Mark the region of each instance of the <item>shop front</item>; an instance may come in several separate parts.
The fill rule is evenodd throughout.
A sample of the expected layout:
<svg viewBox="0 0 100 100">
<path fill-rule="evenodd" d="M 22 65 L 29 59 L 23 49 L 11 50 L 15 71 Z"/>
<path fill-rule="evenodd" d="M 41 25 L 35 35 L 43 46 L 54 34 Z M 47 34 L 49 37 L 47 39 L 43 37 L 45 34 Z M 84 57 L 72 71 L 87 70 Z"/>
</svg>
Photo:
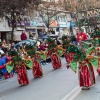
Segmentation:
<svg viewBox="0 0 100 100">
<path fill-rule="evenodd" d="M 65 23 L 67 22 L 60 22 L 58 23 L 59 25 L 60 36 L 65 35 L 70 35 L 70 23 L 69 22 Z"/>
</svg>

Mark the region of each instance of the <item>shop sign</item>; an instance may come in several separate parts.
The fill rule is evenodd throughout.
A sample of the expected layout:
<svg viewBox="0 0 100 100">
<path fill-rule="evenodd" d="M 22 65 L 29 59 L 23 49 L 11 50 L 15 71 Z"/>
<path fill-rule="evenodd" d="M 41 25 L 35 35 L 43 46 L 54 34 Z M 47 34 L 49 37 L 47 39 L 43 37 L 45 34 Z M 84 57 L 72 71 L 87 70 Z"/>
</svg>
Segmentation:
<svg viewBox="0 0 100 100">
<path fill-rule="evenodd" d="M 100 9 L 96 9 L 92 10 L 81 12 L 81 15 L 83 18 L 88 16 L 89 17 L 98 16 L 100 13 Z"/>
</svg>

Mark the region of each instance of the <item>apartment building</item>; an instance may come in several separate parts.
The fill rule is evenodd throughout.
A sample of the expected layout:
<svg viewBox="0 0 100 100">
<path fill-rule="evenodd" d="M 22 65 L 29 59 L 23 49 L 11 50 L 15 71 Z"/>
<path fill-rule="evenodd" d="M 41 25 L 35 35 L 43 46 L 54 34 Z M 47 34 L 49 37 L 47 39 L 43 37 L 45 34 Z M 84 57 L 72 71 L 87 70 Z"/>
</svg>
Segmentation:
<svg viewBox="0 0 100 100">
<path fill-rule="evenodd" d="M 0 20 L 0 43 L 4 38 L 6 41 L 10 41 L 11 39 L 11 29 L 8 24 L 8 22 L 5 17 L 1 17 Z"/>
</svg>

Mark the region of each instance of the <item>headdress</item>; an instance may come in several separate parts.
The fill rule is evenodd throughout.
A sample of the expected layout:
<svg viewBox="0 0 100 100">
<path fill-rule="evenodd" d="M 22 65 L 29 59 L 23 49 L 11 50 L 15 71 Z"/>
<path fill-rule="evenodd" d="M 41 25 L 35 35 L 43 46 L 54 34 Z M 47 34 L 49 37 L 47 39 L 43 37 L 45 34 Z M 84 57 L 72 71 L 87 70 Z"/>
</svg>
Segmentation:
<svg viewBox="0 0 100 100">
<path fill-rule="evenodd" d="M 74 61 L 83 60 L 86 56 L 87 55 L 83 52 L 82 48 L 79 47 L 75 45 L 70 45 L 68 48 L 67 53 L 74 53 L 73 59 Z"/>
<path fill-rule="evenodd" d="M 34 46 L 32 45 L 26 45 L 25 50 L 27 52 L 28 56 L 31 56 L 35 55 L 36 50 Z"/>
<path fill-rule="evenodd" d="M 94 41 L 94 45 L 97 46 L 95 45 L 100 45 L 100 30 L 96 30 L 93 34 L 92 32 L 92 36 L 90 37 L 92 37 Z"/>
<path fill-rule="evenodd" d="M 68 36 L 67 35 L 63 35 L 62 37 L 63 45 L 68 45 L 70 43 L 68 39 Z"/>
<path fill-rule="evenodd" d="M 14 50 L 10 50 L 8 54 L 12 57 L 11 60 L 15 62 L 22 60 L 21 59 L 17 51 Z"/>
<path fill-rule="evenodd" d="M 54 49 L 56 46 L 55 41 L 56 40 L 49 37 L 47 40 L 48 45 L 48 49 Z"/>
</svg>

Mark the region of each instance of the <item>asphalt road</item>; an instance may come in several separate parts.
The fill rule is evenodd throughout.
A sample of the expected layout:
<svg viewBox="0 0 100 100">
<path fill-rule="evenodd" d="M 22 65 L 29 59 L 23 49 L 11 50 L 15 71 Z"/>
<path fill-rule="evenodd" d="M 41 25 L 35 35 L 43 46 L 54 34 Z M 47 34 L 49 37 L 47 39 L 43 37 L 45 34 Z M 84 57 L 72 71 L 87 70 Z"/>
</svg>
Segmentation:
<svg viewBox="0 0 100 100">
<path fill-rule="evenodd" d="M 87 90 L 87 91 L 86 90 L 80 90 L 80 88 L 77 89 L 74 94 L 75 94 L 75 97 L 72 100 L 100 100 L 100 76 L 97 74 L 97 72 L 95 72 L 95 75 L 96 75 L 96 84 L 90 88 L 90 90 Z M 76 93 L 76 94 L 75 94 Z"/>
<path fill-rule="evenodd" d="M 66 66 L 66 62 L 64 58 L 61 58 L 62 66 L 60 69 L 56 70 L 54 70 L 51 64 L 51 63 L 46 65 L 42 67 L 44 75 L 43 77 L 36 79 L 33 78 L 32 71 L 30 70 L 28 71 L 28 75 L 30 83 L 29 85 L 25 86 L 20 86 L 17 81 L 17 75 L 16 75 L 12 78 L 5 80 L 1 80 L 0 83 L 0 100 L 65 100 L 64 97 L 66 97 L 66 100 L 68 100 L 67 98 L 68 94 L 69 96 L 72 90 L 73 92 L 73 88 L 74 90 L 78 85 L 78 75 L 74 73 L 71 69 L 67 69 Z"/>
</svg>

